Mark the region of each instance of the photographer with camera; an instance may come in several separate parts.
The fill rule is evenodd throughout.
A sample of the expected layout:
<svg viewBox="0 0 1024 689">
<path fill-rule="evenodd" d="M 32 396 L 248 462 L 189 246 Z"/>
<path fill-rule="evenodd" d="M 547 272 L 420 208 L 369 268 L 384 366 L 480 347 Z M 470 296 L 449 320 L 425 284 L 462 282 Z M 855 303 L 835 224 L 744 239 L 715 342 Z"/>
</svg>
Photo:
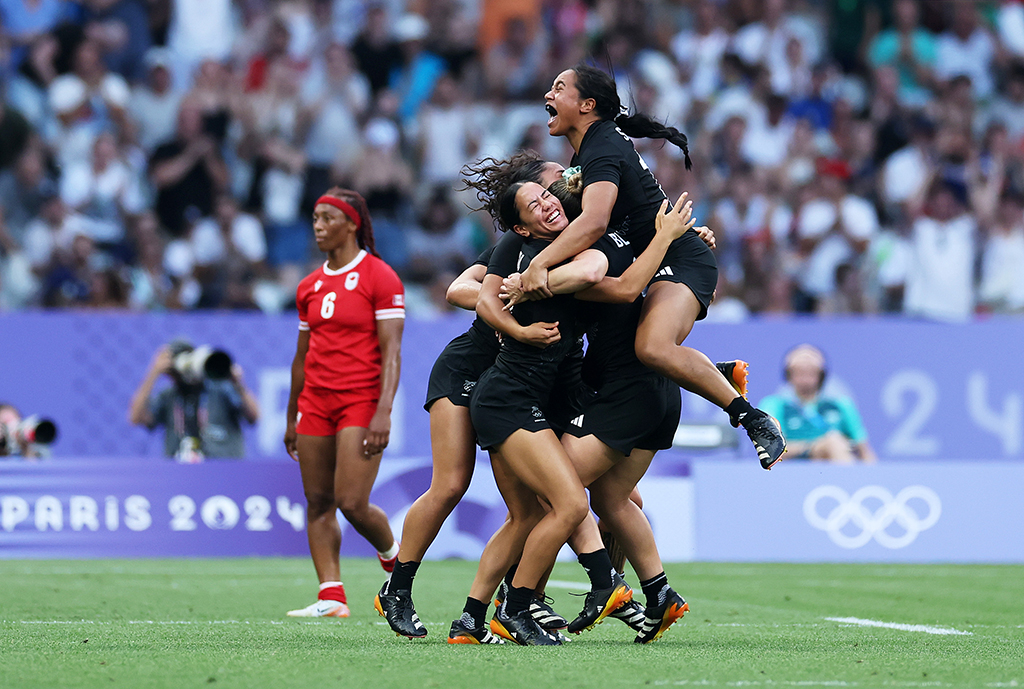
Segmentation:
<svg viewBox="0 0 1024 689">
<path fill-rule="evenodd" d="M 10 457 L 15 456 L 27 459 L 37 459 L 49 456 L 49 446 L 57 437 L 57 427 L 53 421 L 35 416 L 24 418 L 16 407 L 8 403 L 0 403 L 0 457 Z"/>
<path fill-rule="evenodd" d="M 245 449 L 241 428 L 241 419 L 254 424 L 259 418 L 259 404 L 244 383 L 241 367 L 233 363 L 228 353 L 205 346 L 197 347 L 180 338 L 158 349 L 146 376 L 132 397 L 129 413 L 130 423 L 144 426 L 151 430 L 157 426 L 164 426 L 164 450 L 166 455 L 184 463 L 195 463 L 207 458 L 242 458 Z M 171 378 L 174 384 L 153 396 L 153 388 L 163 373 Z"/>
</svg>

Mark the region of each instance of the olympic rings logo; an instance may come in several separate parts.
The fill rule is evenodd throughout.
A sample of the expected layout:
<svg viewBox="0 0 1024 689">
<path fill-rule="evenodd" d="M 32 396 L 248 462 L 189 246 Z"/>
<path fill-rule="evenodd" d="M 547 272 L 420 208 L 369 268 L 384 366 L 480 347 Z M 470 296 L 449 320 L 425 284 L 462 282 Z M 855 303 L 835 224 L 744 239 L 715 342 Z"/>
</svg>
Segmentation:
<svg viewBox="0 0 1024 689">
<path fill-rule="evenodd" d="M 886 488 L 875 485 L 862 487 L 851 495 L 836 485 L 823 485 L 814 489 L 806 496 L 803 506 L 804 515 L 811 526 L 826 532 L 831 540 L 842 548 L 851 549 L 862 547 L 873 538 L 882 546 L 891 549 L 903 548 L 913 542 L 921 532 L 932 527 L 941 516 L 941 501 L 934 491 L 922 485 L 907 486 L 894 497 Z M 835 504 L 824 517 L 819 511 L 819 505 L 822 501 Z M 846 527 L 852 524 L 860 532 L 852 535 Z M 895 536 L 889 531 L 894 522 L 898 527 Z M 879 504 L 873 513 L 867 505 Z M 927 508 L 927 512 L 922 515 L 917 507 Z"/>
</svg>

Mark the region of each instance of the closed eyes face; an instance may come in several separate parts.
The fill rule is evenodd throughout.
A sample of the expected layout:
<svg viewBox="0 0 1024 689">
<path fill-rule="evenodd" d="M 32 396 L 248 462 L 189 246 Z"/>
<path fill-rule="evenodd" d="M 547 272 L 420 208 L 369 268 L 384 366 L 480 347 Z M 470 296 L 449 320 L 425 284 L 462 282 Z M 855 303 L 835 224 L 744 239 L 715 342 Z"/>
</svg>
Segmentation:
<svg viewBox="0 0 1024 689">
<path fill-rule="evenodd" d="M 532 182 L 527 182 L 520 187 L 516 194 L 516 206 L 520 220 L 520 224 L 516 225 L 514 229 L 517 233 L 527 237 L 542 239 L 554 239 L 568 224 L 560 201 L 547 190 L 540 185 Z"/>
</svg>

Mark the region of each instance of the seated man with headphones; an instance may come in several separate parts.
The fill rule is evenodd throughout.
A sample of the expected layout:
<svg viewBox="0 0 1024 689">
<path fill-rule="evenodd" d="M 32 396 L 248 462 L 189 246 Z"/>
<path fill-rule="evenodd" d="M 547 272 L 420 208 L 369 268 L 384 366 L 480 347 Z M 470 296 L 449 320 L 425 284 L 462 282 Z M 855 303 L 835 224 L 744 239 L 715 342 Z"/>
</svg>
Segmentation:
<svg viewBox="0 0 1024 689">
<path fill-rule="evenodd" d="M 765 397 L 758 406 L 779 421 L 788 446 L 788 455 L 792 458 L 800 458 L 831 461 L 837 463 L 851 463 L 859 459 L 867 463 L 875 462 L 876 456 L 867 439 L 867 435 L 853 400 L 846 396 L 829 394 L 823 388 L 827 372 L 824 355 L 819 349 L 809 344 L 801 344 L 789 351 L 785 357 L 784 376 L 790 386 L 784 392 Z"/>
</svg>

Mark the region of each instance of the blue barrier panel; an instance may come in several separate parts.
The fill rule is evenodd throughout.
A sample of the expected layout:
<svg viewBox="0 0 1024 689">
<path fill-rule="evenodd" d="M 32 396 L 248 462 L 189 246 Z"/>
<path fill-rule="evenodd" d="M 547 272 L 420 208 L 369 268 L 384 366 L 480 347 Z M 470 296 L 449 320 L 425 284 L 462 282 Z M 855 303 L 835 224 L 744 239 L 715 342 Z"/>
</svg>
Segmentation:
<svg viewBox="0 0 1024 689">
<path fill-rule="evenodd" d="M 686 342 L 718 361 L 741 357 L 751 363 L 750 398 L 755 402 L 780 387 L 783 353 L 800 341 L 818 344 L 829 358 L 829 383 L 854 396 L 875 449 L 884 460 L 924 458 L 983 459 L 1024 459 L 1024 359 L 1018 352 L 1024 337 L 1024 319 L 995 319 L 964 326 L 891 319 L 779 319 L 732 325 L 699 323 Z M 241 365 L 264 413 L 257 427 L 246 430 L 247 456 L 287 460 L 282 443 L 290 370 L 297 334 L 297 318 L 290 314 L 272 317 L 249 313 L 137 314 L 68 312 L 0 313 L 0 399 L 14 402 L 25 413 L 53 417 L 60 427 L 55 456 L 161 456 L 161 436 L 127 424 L 128 404 L 157 347 L 180 335 L 227 349 Z M 469 326 L 470 315 L 461 313 L 430 321 L 408 320 L 405 327 L 402 380 L 393 415 L 392 456 L 426 457 L 429 453 L 427 416 L 421 406 L 431 365 L 446 343 Z M 698 397 L 684 392 L 683 418 L 701 422 L 725 420 L 720 410 Z M 738 449 L 725 454 L 747 460 L 753 455 L 744 437 Z"/>
<path fill-rule="evenodd" d="M 698 461 L 694 465 L 696 540 L 696 560 L 734 561 L 931 562 L 1024 563 L 1024 504 L 1019 495 L 1024 482 L 1024 464 L 999 462 L 907 462 L 885 466 L 837 466 L 786 460 L 769 473 L 732 463 Z"/>
</svg>

